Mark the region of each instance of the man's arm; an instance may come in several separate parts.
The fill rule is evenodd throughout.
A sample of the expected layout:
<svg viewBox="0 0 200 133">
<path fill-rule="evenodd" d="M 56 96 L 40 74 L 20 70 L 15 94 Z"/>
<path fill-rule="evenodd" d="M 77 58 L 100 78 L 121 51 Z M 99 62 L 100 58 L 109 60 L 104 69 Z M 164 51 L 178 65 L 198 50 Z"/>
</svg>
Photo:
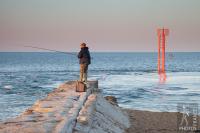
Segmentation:
<svg viewBox="0 0 200 133">
<path fill-rule="evenodd" d="M 89 50 L 88 52 L 89 64 L 91 64 L 91 58 Z"/>
<path fill-rule="evenodd" d="M 78 58 L 82 58 L 83 55 L 82 50 L 81 50 L 78 55 Z"/>
</svg>

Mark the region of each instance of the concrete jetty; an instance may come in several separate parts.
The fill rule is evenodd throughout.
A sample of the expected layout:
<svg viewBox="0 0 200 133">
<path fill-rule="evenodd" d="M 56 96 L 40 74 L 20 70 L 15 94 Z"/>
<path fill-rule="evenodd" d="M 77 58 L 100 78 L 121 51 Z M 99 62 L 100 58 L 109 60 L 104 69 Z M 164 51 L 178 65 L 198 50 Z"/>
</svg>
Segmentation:
<svg viewBox="0 0 200 133">
<path fill-rule="evenodd" d="M 98 81 L 89 81 L 87 91 L 81 93 L 75 91 L 75 81 L 70 81 L 60 85 L 60 86 L 47 95 L 47 97 L 38 101 L 31 107 L 24 112 L 16 118 L 9 119 L 2 123 L 0 123 L 0 133 L 123 133 L 130 126 L 129 119 L 127 114 L 121 110 L 121 108 L 108 102 L 102 95 L 98 86 Z"/>
</svg>

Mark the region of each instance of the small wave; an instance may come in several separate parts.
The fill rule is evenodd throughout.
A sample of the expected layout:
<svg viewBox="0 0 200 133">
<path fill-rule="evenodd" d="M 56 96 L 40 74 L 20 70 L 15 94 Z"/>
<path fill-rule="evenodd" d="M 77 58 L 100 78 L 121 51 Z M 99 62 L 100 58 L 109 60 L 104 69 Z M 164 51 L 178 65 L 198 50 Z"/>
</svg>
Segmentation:
<svg viewBox="0 0 200 133">
<path fill-rule="evenodd" d="M 170 87 L 166 89 L 169 90 L 175 90 L 173 91 L 182 90 L 187 90 L 189 88 L 177 87 Z"/>
<path fill-rule="evenodd" d="M 200 96 L 200 94 L 198 93 L 186 93 L 188 94 L 183 94 L 183 96 Z"/>
<path fill-rule="evenodd" d="M 154 73 L 158 70 L 154 69 L 147 69 L 149 70 L 145 69 L 147 70 L 143 69 L 104 69 L 98 68 L 100 69 L 90 69 L 90 72 L 96 73 L 97 72 L 105 72 L 113 74 L 113 72 L 116 73 L 123 73 L 124 75 L 124 72 L 137 72 L 140 73 L 138 72 L 150 73 Z"/>
<path fill-rule="evenodd" d="M 13 89 L 13 86 L 11 85 L 6 85 L 2 88 L 9 90 Z"/>
<path fill-rule="evenodd" d="M 122 100 L 121 103 L 124 104 L 131 103 L 133 101 L 129 100 Z"/>
</svg>

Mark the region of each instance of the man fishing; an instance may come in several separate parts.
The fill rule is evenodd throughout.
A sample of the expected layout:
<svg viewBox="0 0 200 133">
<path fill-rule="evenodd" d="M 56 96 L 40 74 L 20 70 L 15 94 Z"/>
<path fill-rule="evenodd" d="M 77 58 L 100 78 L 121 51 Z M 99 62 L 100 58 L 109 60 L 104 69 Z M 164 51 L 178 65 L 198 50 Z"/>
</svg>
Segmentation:
<svg viewBox="0 0 200 133">
<path fill-rule="evenodd" d="M 80 81 L 86 83 L 87 81 L 87 76 L 88 66 L 91 62 L 90 52 L 89 52 L 88 48 L 85 43 L 81 43 L 80 45 L 81 49 L 78 55 L 80 66 Z M 23 46 L 25 47 L 29 47 L 31 48 L 44 50 L 56 52 L 66 54 L 75 55 L 77 54 L 67 52 L 63 52 L 61 51 L 55 50 L 44 48 L 33 46 Z"/>
<path fill-rule="evenodd" d="M 88 66 L 91 62 L 90 52 L 89 52 L 88 48 L 85 43 L 81 43 L 80 46 L 81 49 L 78 55 L 80 67 L 80 81 L 86 83 L 87 83 L 87 76 Z"/>
</svg>

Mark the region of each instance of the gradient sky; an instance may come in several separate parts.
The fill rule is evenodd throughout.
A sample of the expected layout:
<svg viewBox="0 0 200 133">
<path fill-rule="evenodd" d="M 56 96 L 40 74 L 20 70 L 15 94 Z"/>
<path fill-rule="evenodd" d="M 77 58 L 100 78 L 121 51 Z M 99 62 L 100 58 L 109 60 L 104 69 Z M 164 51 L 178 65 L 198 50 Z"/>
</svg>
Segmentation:
<svg viewBox="0 0 200 133">
<path fill-rule="evenodd" d="M 80 42 L 86 42 L 92 51 L 157 51 L 156 29 L 164 26 L 170 29 L 170 33 L 167 44 L 167 51 L 200 51 L 200 0 L 0 0 L 0 51 L 35 51 L 34 49 L 26 48 L 22 45 L 30 45 L 65 51 L 78 51 Z"/>
</svg>

